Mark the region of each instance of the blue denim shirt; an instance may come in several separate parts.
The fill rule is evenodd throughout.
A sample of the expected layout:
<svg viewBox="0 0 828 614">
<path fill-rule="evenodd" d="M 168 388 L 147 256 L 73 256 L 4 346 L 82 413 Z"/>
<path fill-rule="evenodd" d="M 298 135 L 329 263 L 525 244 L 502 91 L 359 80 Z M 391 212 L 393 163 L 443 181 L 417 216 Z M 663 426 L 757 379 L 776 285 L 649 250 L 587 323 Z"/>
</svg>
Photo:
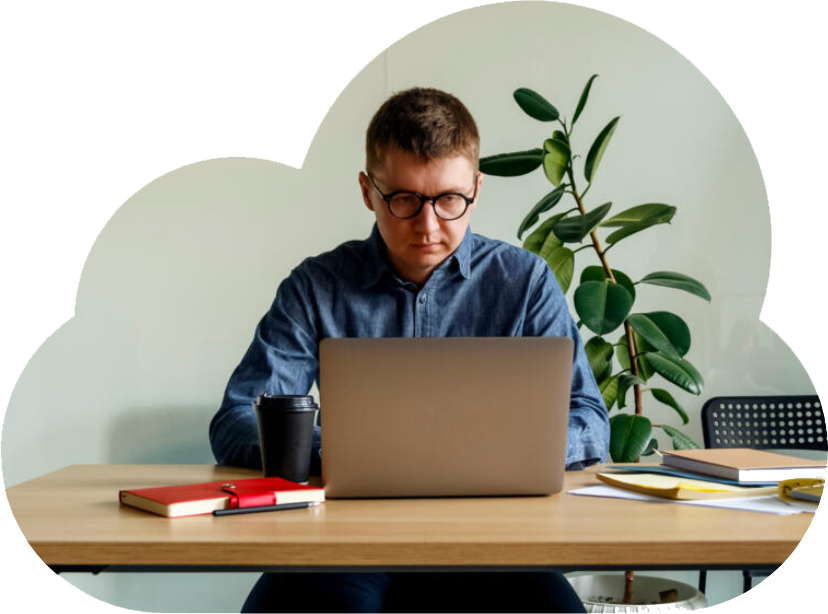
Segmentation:
<svg viewBox="0 0 828 614">
<path fill-rule="evenodd" d="M 260 394 L 307 394 L 319 377 L 318 344 L 322 339 L 333 337 L 499 337 L 542 336 L 571 337 L 575 343 L 567 450 L 567 469 L 577 469 L 606 459 L 609 442 L 608 413 L 588 363 L 580 336 L 554 274 L 542 259 L 526 250 L 470 232 L 470 227 L 456 252 L 437 267 L 422 288 L 397 276 L 387 260 L 385 245 L 375 224 L 368 240 L 347 242 L 329 252 L 302 261 L 280 285 L 271 307 L 257 326 L 252 343 L 228 382 L 221 406 L 210 425 L 210 441 L 218 464 L 262 468 L 254 403 Z M 320 474 L 320 427 L 315 427 L 310 473 Z"/>
</svg>

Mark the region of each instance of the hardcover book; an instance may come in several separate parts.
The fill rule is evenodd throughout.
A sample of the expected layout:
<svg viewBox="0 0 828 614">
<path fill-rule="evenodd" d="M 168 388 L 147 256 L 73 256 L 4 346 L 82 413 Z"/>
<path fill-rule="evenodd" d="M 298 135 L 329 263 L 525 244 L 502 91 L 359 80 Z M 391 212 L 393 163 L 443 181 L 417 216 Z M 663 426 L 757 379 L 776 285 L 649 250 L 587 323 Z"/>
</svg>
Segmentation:
<svg viewBox="0 0 828 614">
<path fill-rule="evenodd" d="M 800 478 L 823 478 L 826 471 L 826 460 L 808 460 L 762 450 L 743 448 L 717 448 L 715 449 L 701 449 L 661 451 L 662 457 L 661 464 L 702 474 L 735 480 L 742 484 L 748 484 L 760 482 L 776 482 L 787 479 Z"/>
</svg>

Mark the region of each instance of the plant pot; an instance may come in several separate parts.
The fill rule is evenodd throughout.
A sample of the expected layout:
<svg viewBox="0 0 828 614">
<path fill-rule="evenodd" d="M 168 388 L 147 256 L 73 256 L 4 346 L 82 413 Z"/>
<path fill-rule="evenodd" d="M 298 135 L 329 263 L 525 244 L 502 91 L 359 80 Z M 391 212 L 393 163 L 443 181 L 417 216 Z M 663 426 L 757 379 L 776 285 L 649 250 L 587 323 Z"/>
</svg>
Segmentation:
<svg viewBox="0 0 828 614">
<path fill-rule="evenodd" d="M 632 604 L 626 605 L 622 603 L 624 587 L 624 574 L 616 572 L 581 575 L 567 575 L 568 580 L 582 601 L 587 612 L 662 612 L 699 609 L 707 607 L 705 596 L 694 586 L 673 580 L 635 574 Z M 669 603 L 661 603 L 659 593 L 676 588 L 679 600 Z"/>
</svg>

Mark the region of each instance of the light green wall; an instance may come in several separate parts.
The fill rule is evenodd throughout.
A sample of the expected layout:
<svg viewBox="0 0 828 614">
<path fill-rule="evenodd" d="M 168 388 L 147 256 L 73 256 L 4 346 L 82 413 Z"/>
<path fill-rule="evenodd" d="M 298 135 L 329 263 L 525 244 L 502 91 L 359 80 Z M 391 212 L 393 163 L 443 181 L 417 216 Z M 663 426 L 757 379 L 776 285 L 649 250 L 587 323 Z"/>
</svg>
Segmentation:
<svg viewBox="0 0 828 614">
<path fill-rule="evenodd" d="M 373 218 L 361 203 L 356 178 L 363 165 L 364 130 L 375 109 L 390 93 L 418 84 L 450 90 L 469 106 L 481 130 L 483 155 L 537 147 L 545 128 L 522 114 L 510 96 L 517 87 L 528 86 L 544 94 L 569 117 L 588 77 L 598 72 L 588 107 L 579 122 L 575 145 L 584 155 L 596 133 L 615 115 L 623 116 L 588 198 L 591 207 L 612 200 L 616 211 L 645 202 L 665 202 L 679 207 L 672 225 L 651 230 L 612 250 L 611 262 L 635 279 L 653 270 L 678 270 L 703 280 L 715 299 L 709 304 L 685 294 L 657 288 L 641 290 L 637 310 L 667 309 L 683 316 L 694 333 L 690 359 L 704 375 L 708 385 L 701 399 L 675 392 L 692 417 L 687 433 L 701 441 L 698 413 L 704 398 L 721 394 L 814 393 L 808 375 L 783 341 L 758 320 L 768 276 L 770 253 L 770 219 L 760 171 L 744 132 L 719 93 L 687 60 L 655 37 L 620 19 L 579 7 L 541 3 L 490 5 L 449 16 L 414 32 L 371 62 L 344 90 L 322 123 L 301 171 L 265 161 L 239 158 L 204 161 L 170 172 L 139 191 L 114 214 L 90 252 L 79 287 L 75 317 L 53 334 L 32 358 L 14 390 L 3 427 L 3 472 L 7 487 L 72 463 L 212 463 L 206 430 L 230 374 L 246 348 L 281 279 L 305 257 L 369 233 Z M 88 593 L 124 607 L 161 611 L 231 611 L 239 608 L 255 574 L 156 576 L 67 576 Z M 549 189 L 542 175 L 519 179 L 486 178 L 472 224 L 474 231 L 517 244 L 515 229 L 527 210 Z M 675 424 L 674 414 L 654 407 L 653 418 Z M 723 600 L 738 592 L 738 587 L 717 589 Z"/>
</svg>

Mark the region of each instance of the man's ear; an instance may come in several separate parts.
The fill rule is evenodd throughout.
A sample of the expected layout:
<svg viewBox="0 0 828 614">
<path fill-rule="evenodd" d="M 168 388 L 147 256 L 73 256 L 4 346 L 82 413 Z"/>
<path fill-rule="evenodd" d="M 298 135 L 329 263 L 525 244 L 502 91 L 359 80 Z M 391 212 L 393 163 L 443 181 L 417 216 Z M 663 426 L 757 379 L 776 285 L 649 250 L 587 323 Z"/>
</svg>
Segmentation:
<svg viewBox="0 0 828 614">
<path fill-rule="evenodd" d="M 367 175 L 361 171 L 358 176 L 358 180 L 365 205 L 369 210 L 374 211 L 374 206 L 370 197 L 370 192 L 373 187 Z"/>
<path fill-rule="evenodd" d="M 472 204 L 469 205 L 469 211 L 473 210 L 476 206 L 481 194 L 483 179 L 483 174 L 478 172 L 477 179 L 477 183 L 476 188 L 477 188 L 475 200 Z"/>
</svg>

